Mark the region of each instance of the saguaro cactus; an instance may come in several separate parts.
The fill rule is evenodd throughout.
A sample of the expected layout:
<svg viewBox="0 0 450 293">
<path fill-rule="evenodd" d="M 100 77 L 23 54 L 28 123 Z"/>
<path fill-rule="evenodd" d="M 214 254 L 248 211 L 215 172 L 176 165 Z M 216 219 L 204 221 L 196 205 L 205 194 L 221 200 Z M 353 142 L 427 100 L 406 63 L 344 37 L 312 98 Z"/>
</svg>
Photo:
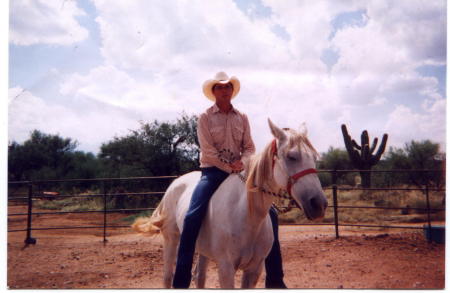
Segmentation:
<svg viewBox="0 0 450 293">
<path fill-rule="evenodd" d="M 372 145 L 371 147 L 368 133 L 365 129 L 361 135 L 361 144 L 359 145 L 354 141 L 348 133 L 345 123 L 341 127 L 343 135 L 346 149 L 349 155 L 350 159 L 355 167 L 360 170 L 367 170 L 367 171 L 360 171 L 361 178 L 363 187 L 371 187 L 371 173 L 369 172 L 374 165 L 378 163 L 385 149 L 388 137 L 385 133 L 382 138 L 382 141 L 375 155 L 373 154 L 377 146 L 378 138 L 374 138 Z"/>
</svg>

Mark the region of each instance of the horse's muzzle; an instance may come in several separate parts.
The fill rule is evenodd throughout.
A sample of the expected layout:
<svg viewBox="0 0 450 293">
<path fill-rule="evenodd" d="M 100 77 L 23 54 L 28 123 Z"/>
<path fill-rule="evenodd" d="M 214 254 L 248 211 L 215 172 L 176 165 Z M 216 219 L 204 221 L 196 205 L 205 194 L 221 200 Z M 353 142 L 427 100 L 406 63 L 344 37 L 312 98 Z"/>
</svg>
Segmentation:
<svg viewBox="0 0 450 293">
<path fill-rule="evenodd" d="M 314 220 L 323 218 L 325 216 L 325 212 L 328 205 L 326 198 L 323 194 L 312 196 L 310 198 L 303 203 L 303 209 L 307 218 L 310 220 Z"/>
</svg>

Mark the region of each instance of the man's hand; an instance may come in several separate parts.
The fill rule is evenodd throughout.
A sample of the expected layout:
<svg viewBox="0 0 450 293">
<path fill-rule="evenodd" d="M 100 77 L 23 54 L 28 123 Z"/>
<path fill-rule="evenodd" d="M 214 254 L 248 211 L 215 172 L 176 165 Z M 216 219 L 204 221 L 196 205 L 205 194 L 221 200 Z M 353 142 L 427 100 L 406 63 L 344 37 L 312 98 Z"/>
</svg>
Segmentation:
<svg viewBox="0 0 450 293">
<path fill-rule="evenodd" d="M 237 173 L 241 172 L 244 168 L 244 166 L 242 162 L 243 161 L 237 160 L 230 164 L 230 168 L 231 167 L 233 173 Z"/>
</svg>

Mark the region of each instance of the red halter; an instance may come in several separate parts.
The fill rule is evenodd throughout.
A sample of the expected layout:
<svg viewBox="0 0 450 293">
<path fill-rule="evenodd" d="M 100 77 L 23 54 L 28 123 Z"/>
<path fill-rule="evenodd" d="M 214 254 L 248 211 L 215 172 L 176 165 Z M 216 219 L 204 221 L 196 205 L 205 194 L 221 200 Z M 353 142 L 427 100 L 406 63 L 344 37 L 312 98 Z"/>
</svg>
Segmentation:
<svg viewBox="0 0 450 293">
<path fill-rule="evenodd" d="M 317 170 L 314 168 L 310 168 L 299 172 L 291 176 L 289 176 L 287 186 L 287 190 L 289 194 L 290 196 L 291 194 L 291 189 L 294 183 L 299 179 L 304 176 L 311 174 L 317 173 Z M 277 146 L 275 138 L 272 142 L 272 169 L 274 168 L 275 162 L 275 158 L 277 155 Z"/>
</svg>

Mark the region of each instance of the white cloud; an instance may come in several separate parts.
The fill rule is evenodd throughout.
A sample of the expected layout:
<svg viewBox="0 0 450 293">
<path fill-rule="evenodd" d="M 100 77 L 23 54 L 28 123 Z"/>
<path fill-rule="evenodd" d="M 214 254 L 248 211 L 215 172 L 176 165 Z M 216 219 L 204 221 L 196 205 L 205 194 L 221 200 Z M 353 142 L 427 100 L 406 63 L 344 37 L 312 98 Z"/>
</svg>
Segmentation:
<svg viewBox="0 0 450 293">
<path fill-rule="evenodd" d="M 143 1 L 114 2 L 103 0 L 93 0 L 96 9 L 101 41 L 100 49 L 104 64 L 81 73 L 69 74 L 60 86 L 60 93 L 71 102 L 94 101 L 114 111 L 115 119 L 122 122 L 104 126 L 102 134 L 109 134 L 115 131 L 125 131 L 132 121 L 173 120 L 183 110 L 189 113 L 199 113 L 211 105 L 201 92 L 202 81 L 210 78 L 218 71 L 222 70 L 241 79 L 241 93 L 233 102 L 236 107 L 249 115 L 255 141 L 259 150 L 270 138 L 267 123 L 268 116 L 279 125 L 294 128 L 306 121 L 312 141 L 320 151 L 326 151 L 330 145 L 342 146 L 341 124 L 345 122 L 356 136 L 365 128 L 376 137 L 387 131 L 390 135 L 390 145 L 402 146 L 407 136 L 404 131 L 419 121 L 424 128 L 417 137 L 428 134 L 431 140 L 445 141 L 444 128 L 439 125 L 445 117 L 445 101 L 438 91 L 438 78 L 421 76 L 415 69 L 425 64 L 445 64 L 445 2 L 441 0 L 424 2 L 418 1 L 288 1 L 264 0 L 265 13 L 256 17 L 252 11 L 244 13 L 231 1 Z M 324 50 L 337 51 L 337 61 L 331 69 L 321 60 Z M 363 21 L 349 20 L 347 24 L 333 27 L 333 21 L 356 11 Z M 80 123 L 106 123 L 84 115 Z M 273 27 L 282 28 L 289 37 L 279 37 Z M 394 128 L 397 124 L 403 127 L 403 132 Z M 88 113 L 94 115 L 95 108 Z M 108 121 L 105 113 L 100 114 Z"/>
<path fill-rule="evenodd" d="M 289 49 L 291 55 L 290 62 L 295 64 L 296 71 L 309 71 L 318 74 L 322 74 L 326 72 L 327 66 L 320 60 L 324 50 L 330 47 L 329 39 L 328 39 L 333 29 L 331 22 L 336 15 L 342 12 L 356 9 L 358 6 L 351 1 L 289 1 L 263 0 L 264 4 L 270 7 L 273 11 L 272 21 L 284 27 L 291 39 L 286 45 Z"/>
<path fill-rule="evenodd" d="M 9 88 L 8 118 L 9 130 L 10 128 L 9 138 L 22 141 L 28 137 L 30 132 L 34 129 L 45 129 L 54 132 L 60 123 L 56 122 L 60 119 L 62 119 L 66 122 L 71 119 L 69 111 L 59 106 L 47 104 L 44 100 L 33 95 L 29 92 L 19 87 Z"/>
<path fill-rule="evenodd" d="M 143 70 L 153 73 L 166 74 L 173 71 L 188 70 L 195 68 L 201 68 L 206 71 L 225 66 L 262 68 L 266 66 L 275 66 L 281 62 L 284 66 L 290 58 L 289 53 L 281 43 L 279 38 L 271 31 L 270 25 L 262 20 L 251 21 L 230 1 L 174 1 L 152 2 L 151 9 L 147 9 L 148 1 L 116 2 L 114 6 L 108 1 L 95 1 L 99 15 L 96 20 L 99 24 L 102 35 L 102 53 L 107 63 L 125 69 L 136 69 Z M 119 17 L 126 14 L 131 17 Z"/>
<path fill-rule="evenodd" d="M 367 113 L 382 106 L 391 107 L 389 97 L 408 94 L 430 97 L 436 94 L 434 78 L 424 78 L 414 71 L 417 66 L 439 60 L 439 53 L 435 52 L 425 58 L 414 50 L 414 44 L 408 34 L 398 32 L 409 25 L 416 27 L 425 23 L 414 24 L 414 17 L 426 20 L 430 31 L 443 20 L 419 15 L 440 15 L 439 7 L 422 7 L 422 3 L 414 3 L 419 12 L 413 8 L 405 10 L 407 15 L 397 16 L 407 4 L 403 2 L 393 9 L 384 2 L 373 1 L 366 5 L 357 0 L 343 3 L 324 1 L 292 3 L 266 0 L 263 5 L 270 7 L 272 14 L 267 18 L 249 18 L 228 1 L 201 2 L 166 1 L 162 3 L 153 3 L 152 9 L 143 9 L 145 3 L 137 1 L 132 3 L 111 5 L 108 1 L 95 1 L 99 15 L 97 19 L 102 33 L 102 53 L 109 67 L 128 74 L 118 89 L 101 80 L 92 72 L 83 79 L 92 86 L 80 87 L 78 91 L 109 103 L 130 108 L 134 104 L 132 92 L 138 93 L 150 88 L 169 101 L 166 111 L 179 112 L 180 107 L 192 113 L 198 113 L 207 107 L 200 90 L 202 82 L 213 75 L 215 71 L 224 70 L 241 78 L 242 88 L 240 95 L 234 102 L 236 106 L 249 114 L 254 127 L 255 139 L 260 147 L 269 137 L 266 120 L 269 116 L 285 126 L 295 127 L 304 121 L 309 125 L 311 136 L 315 136 L 320 149 L 324 149 L 340 140 L 339 124 L 357 119 L 359 113 Z M 364 25 L 343 26 L 336 33 L 333 39 L 328 39 L 333 30 L 332 21 L 339 13 L 357 10 L 366 11 Z M 329 75 L 326 65 L 321 60 L 322 51 L 331 47 L 339 52 L 339 58 Z M 372 121 L 364 121 L 357 124 L 369 128 L 377 124 L 379 129 L 385 128 L 386 119 L 378 117 Z M 275 24 L 283 27 L 289 35 L 289 39 L 283 39 L 275 35 L 272 29 Z M 160 105 L 150 103 L 142 106 L 149 109 L 149 116 L 154 116 Z M 431 43 L 439 42 L 439 33 L 432 32 Z M 121 96 L 122 105 L 114 99 L 102 97 Z M 123 18 L 117 17 L 122 13 L 133 17 Z M 422 29 L 421 34 L 425 36 L 431 33 Z M 386 28 L 394 28 L 395 32 L 389 32 Z M 113 81 L 115 74 L 107 74 Z M 142 75 L 136 75 L 135 71 L 140 71 Z M 381 12 L 389 10 L 387 15 Z"/>
<path fill-rule="evenodd" d="M 79 110 L 61 105 L 46 102 L 43 98 L 35 96 L 31 93 L 19 87 L 9 88 L 8 119 L 8 140 L 13 141 L 22 142 L 29 138 L 30 132 L 36 129 L 49 134 L 58 134 L 64 137 L 68 137 L 78 141 L 81 149 L 94 152 L 98 152 L 101 143 L 107 142 L 116 135 L 123 135 L 127 134 L 129 129 L 137 129 L 139 122 L 130 115 L 125 115 L 119 110 L 109 107 L 100 107 L 90 104 L 84 109 Z"/>
<path fill-rule="evenodd" d="M 329 10 L 326 15 L 313 23 L 314 17 L 305 19 L 306 15 L 316 15 L 322 12 L 323 5 L 312 6 L 309 12 L 303 11 L 307 6 L 284 10 L 284 14 L 272 7 L 279 17 L 267 18 L 249 18 L 230 1 L 191 2 L 175 1 L 152 3 L 152 9 L 144 9 L 145 3 L 137 1 L 132 3 L 111 5 L 106 1 L 95 1 L 102 38 L 102 53 L 109 67 L 129 74 L 135 91 L 142 91 L 146 86 L 163 89 L 162 97 L 169 92 L 177 103 L 172 112 L 179 112 L 178 107 L 192 113 L 198 113 L 209 106 L 201 91 L 203 81 L 212 77 L 218 70 L 224 70 L 233 75 L 237 75 L 242 81 L 241 93 L 234 102 L 238 108 L 250 113 L 255 127 L 255 140 L 265 142 L 265 134 L 269 134 L 266 120 L 268 116 L 278 118 L 287 126 L 297 127 L 302 121 L 309 121 L 308 125 L 323 125 L 318 118 L 324 113 L 335 113 L 339 101 L 326 102 L 330 97 L 336 98 L 331 89 L 326 66 L 320 59 L 321 51 L 328 46 L 327 39 L 331 27 L 321 28 L 321 21 L 328 23 L 333 17 Z M 98 93 L 108 92 L 107 96 L 124 94 L 122 107 L 132 107 L 132 101 L 126 96 L 131 87 L 125 86 L 126 90 L 116 90 L 106 82 L 99 81 L 92 72 L 81 79 L 92 85 L 78 88 L 78 94 L 86 94 L 91 87 L 90 96 L 109 102 Z M 290 41 L 279 37 L 271 30 L 275 24 L 286 28 L 291 37 Z M 304 15 L 300 27 L 294 13 Z M 119 18 L 120 13 L 134 17 Z M 94 92 L 92 87 L 105 89 Z M 155 114 L 149 110 L 149 117 Z M 264 100 L 264 107 L 259 103 Z M 75 77 L 69 83 L 74 83 Z M 298 112 L 291 111 L 298 108 Z"/>
<path fill-rule="evenodd" d="M 445 103 L 438 91 L 438 80 L 434 77 L 422 77 L 415 69 L 426 64 L 445 64 L 445 1 L 377 1 L 366 1 L 367 22 L 362 26 L 354 26 L 346 27 L 336 32 L 335 37 L 331 40 L 332 46 L 339 54 L 339 59 L 332 69 L 331 73 L 337 87 L 337 92 L 343 104 L 349 106 L 350 115 L 342 122 L 359 125 L 361 129 L 371 129 L 373 133 L 387 132 L 390 136 L 389 145 L 402 147 L 406 141 L 413 139 L 431 139 L 445 145 Z M 421 102 L 429 106 L 420 108 Z"/>
<path fill-rule="evenodd" d="M 446 60 L 446 52 L 445 48 L 446 40 L 446 1 L 442 0 L 428 1 L 415 0 L 407 1 L 398 1 L 394 2 L 386 0 L 379 1 L 375 0 L 368 3 L 368 11 L 369 17 L 376 20 L 376 26 L 385 37 L 386 41 L 393 46 L 401 47 L 410 61 L 422 63 L 445 64 Z"/>
<path fill-rule="evenodd" d="M 79 24 L 76 17 L 85 15 L 84 11 L 78 8 L 75 1 L 53 1 L 31 0 L 15 0 L 10 2 L 10 40 L 13 44 L 27 46 L 27 45 L 42 44 L 69 45 L 83 40 L 88 37 L 88 31 Z"/>
<path fill-rule="evenodd" d="M 166 109 L 177 110 L 177 105 L 175 101 L 158 87 L 153 87 L 144 83 L 139 84 L 126 73 L 110 66 L 101 66 L 92 69 L 87 75 L 83 76 L 77 73 L 70 76 L 61 86 L 61 93 L 65 95 L 89 97 L 103 103 L 125 108 L 135 108 L 152 107 L 159 110 Z"/>
<path fill-rule="evenodd" d="M 341 85 L 341 97 L 351 103 L 358 99 L 363 103 L 371 103 L 381 93 L 385 94 L 389 88 L 394 95 L 397 90 L 404 91 L 406 85 L 411 92 L 418 87 L 423 87 L 423 83 L 434 83 L 428 78 L 419 77 L 415 71 L 419 66 L 426 64 L 445 64 L 445 1 L 396 1 L 396 2 L 379 0 L 367 2 L 367 25 L 360 27 L 348 27 L 338 31 L 332 41 L 332 45 L 340 54 L 339 60 L 332 70 L 333 75 Z"/>
<path fill-rule="evenodd" d="M 446 100 L 440 99 L 427 108 L 423 113 L 419 113 L 404 105 L 398 105 L 389 115 L 386 125 L 386 131 L 389 135 L 390 145 L 401 147 L 403 147 L 405 143 L 414 140 L 418 141 L 428 139 L 438 142 L 442 146 L 441 150 L 444 151 L 446 147 L 445 132 L 446 122 Z"/>
<path fill-rule="evenodd" d="M 184 84 L 175 78 L 172 84 L 170 79 L 157 78 L 153 80 L 139 80 L 131 75 L 112 66 L 100 66 L 93 69 L 85 75 L 81 75 L 77 73 L 70 76 L 61 84 L 60 93 L 67 97 L 78 99 L 84 99 L 88 98 L 109 106 L 119 107 L 125 111 L 133 111 L 139 114 L 136 120 L 140 120 L 144 116 L 146 120 L 161 119 L 169 120 L 173 119 L 182 112 L 193 113 L 198 112 L 199 107 L 204 108 L 209 104 L 207 98 L 202 98 L 200 82 L 194 83 L 198 86 L 193 89 L 191 84 L 187 91 Z"/>
<path fill-rule="evenodd" d="M 311 139 L 318 149 L 326 150 L 333 139 L 340 139 L 335 134 L 335 129 L 338 129 L 341 116 L 340 105 L 329 79 L 324 76 L 320 78 L 312 73 L 298 74 L 285 72 L 261 71 L 242 71 L 241 75 L 242 89 L 234 104 L 248 114 L 253 131 L 253 136 L 258 149 L 260 149 L 272 138 L 267 123 L 267 117 L 281 127 L 288 127 L 296 129 L 304 122 L 308 128 Z"/>
<path fill-rule="evenodd" d="M 430 94 L 437 91 L 438 82 L 436 78 L 432 77 L 425 77 L 421 76 L 415 72 L 411 72 L 407 74 L 390 75 L 386 80 L 382 87 L 381 91 L 386 92 L 390 92 L 407 93 L 412 95 L 419 93 L 428 93 Z"/>
</svg>

